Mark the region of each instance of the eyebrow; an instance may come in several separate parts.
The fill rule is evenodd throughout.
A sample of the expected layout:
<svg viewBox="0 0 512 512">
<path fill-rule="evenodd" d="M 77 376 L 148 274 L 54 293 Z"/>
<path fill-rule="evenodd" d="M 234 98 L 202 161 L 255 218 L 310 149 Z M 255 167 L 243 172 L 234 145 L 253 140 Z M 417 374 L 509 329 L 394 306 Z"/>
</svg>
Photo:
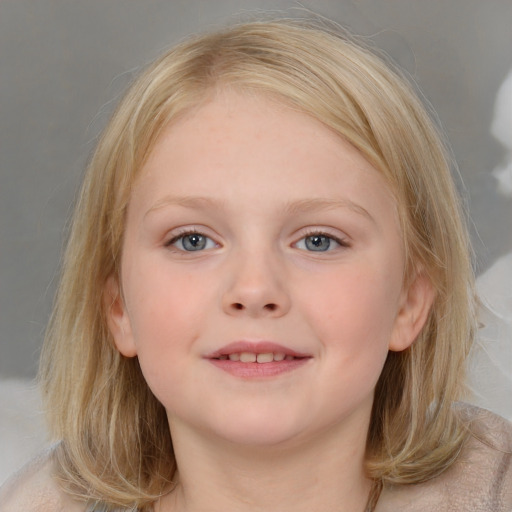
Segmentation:
<svg viewBox="0 0 512 512">
<path fill-rule="evenodd" d="M 192 209 L 212 207 L 218 209 L 224 209 L 224 203 L 209 197 L 195 196 L 165 196 L 159 200 L 148 209 L 144 215 L 144 217 L 167 206 L 180 206 Z"/>
<path fill-rule="evenodd" d="M 341 208 L 346 208 L 355 213 L 364 217 L 373 222 L 375 222 L 374 217 L 369 212 L 369 211 L 360 205 L 348 199 L 314 198 L 307 199 L 290 202 L 285 208 L 286 213 L 293 215 L 300 213 L 305 213 L 313 211 L 326 210 L 331 210 Z"/>
<path fill-rule="evenodd" d="M 330 210 L 341 208 L 345 208 L 374 222 L 376 222 L 373 216 L 362 206 L 348 199 L 314 198 L 307 198 L 309 199 L 296 200 L 286 203 L 283 209 L 283 212 L 291 216 L 315 211 Z M 165 196 L 157 201 L 144 215 L 144 217 L 167 206 L 181 206 L 186 208 L 195 209 L 213 208 L 219 210 L 225 209 L 225 203 L 214 198 L 199 196 Z"/>
</svg>

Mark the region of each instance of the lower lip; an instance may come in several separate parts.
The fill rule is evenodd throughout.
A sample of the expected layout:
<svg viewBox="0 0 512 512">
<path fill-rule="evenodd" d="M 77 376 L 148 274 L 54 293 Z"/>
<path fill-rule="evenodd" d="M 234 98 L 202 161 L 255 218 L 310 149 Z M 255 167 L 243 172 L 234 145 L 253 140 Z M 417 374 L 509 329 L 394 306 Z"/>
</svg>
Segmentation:
<svg viewBox="0 0 512 512">
<path fill-rule="evenodd" d="M 267 378 L 283 374 L 297 369 L 305 365 L 311 358 L 304 357 L 291 360 L 276 361 L 265 363 L 243 363 L 243 362 L 219 359 L 208 359 L 212 364 L 218 368 L 232 375 L 237 377 L 250 379 L 255 378 Z"/>
</svg>

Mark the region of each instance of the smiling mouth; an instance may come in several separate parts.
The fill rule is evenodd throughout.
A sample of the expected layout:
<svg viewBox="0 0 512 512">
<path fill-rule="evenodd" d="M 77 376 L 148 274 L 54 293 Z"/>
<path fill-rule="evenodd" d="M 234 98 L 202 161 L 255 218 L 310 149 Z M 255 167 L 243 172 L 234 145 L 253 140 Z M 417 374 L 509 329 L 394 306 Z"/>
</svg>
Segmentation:
<svg viewBox="0 0 512 512">
<path fill-rule="evenodd" d="M 235 362 L 248 363 L 257 363 L 262 364 L 274 362 L 288 361 L 292 361 L 296 359 L 304 359 L 301 357 L 296 357 L 292 355 L 288 355 L 282 352 L 266 352 L 262 353 L 244 352 L 236 352 L 228 354 L 223 354 L 212 359 L 223 360 L 227 360 Z"/>
<path fill-rule="evenodd" d="M 230 344 L 211 354 L 206 357 L 214 366 L 234 376 L 244 379 L 257 379 L 273 377 L 296 370 L 314 358 L 309 354 L 299 353 L 284 346 L 270 342 L 245 342 L 241 341 Z"/>
</svg>

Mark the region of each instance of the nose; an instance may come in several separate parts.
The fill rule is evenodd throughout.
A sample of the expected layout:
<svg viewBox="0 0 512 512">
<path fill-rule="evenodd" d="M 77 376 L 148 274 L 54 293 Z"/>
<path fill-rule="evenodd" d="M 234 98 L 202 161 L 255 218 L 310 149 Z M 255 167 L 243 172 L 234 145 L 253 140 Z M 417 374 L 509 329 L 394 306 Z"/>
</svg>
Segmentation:
<svg viewBox="0 0 512 512">
<path fill-rule="evenodd" d="M 224 310 L 227 314 L 235 316 L 264 317 L 280 317 L 286 314 L 290 308 L 290 297 L 285 285 L 285 276 L 282 268 L 268 257 L 239 255 L 237 263 L 228 270 L 228 285 L 223 295 L 222 304 Z"/>
</svg>

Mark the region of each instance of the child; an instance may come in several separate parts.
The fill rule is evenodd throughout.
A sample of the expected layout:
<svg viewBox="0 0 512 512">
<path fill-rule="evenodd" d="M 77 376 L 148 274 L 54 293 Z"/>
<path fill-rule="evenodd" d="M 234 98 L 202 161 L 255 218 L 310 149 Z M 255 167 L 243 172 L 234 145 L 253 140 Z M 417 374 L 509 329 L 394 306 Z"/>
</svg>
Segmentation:
<svg viewBox="0 0 512 512">
<path fill-rule="evenodd" d="M 269 511 L 512 511 L 512 430 L 504 420 L 458 402 L 464 390 L 464 368 L 475 331 L 475 303 L 467 237 L 451 177 L 446 151 L 430 119 L 407 83 L 372 53 L 346 37 L 308 23 L 277 21 L 251 23 L 185 41 L 154 63 L 132 86 L 106 129 L 90 165 L 76 209 L 56 305 L 42 357 L 41 378 L 55 445 L 3 490 L 1 511 Z"/>
</svg>

